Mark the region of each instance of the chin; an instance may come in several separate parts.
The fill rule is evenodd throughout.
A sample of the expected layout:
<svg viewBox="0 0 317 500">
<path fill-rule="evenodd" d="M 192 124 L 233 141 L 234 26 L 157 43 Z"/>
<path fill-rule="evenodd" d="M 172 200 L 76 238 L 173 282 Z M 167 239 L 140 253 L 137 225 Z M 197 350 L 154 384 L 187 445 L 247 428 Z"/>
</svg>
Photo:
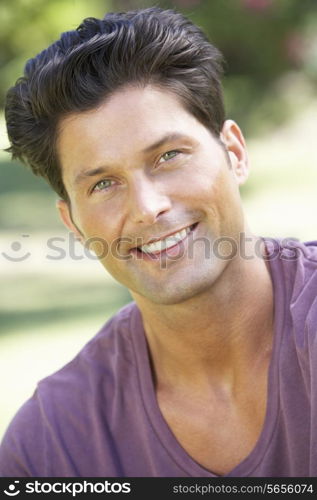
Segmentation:
<svg viewBox="0 0 317 500">
<path fill-rule="evenodd" d="M 174 285 L 176 283 L 166 284 L 161 287 L 157 286 L 137 291 L 137 294 L 143 297 L 154 304 L 167 305 L 173 305 L 180 304 L 192 299 L 197 298 L 212 288 L 213 280 L 207 280 L 205 279 L 199 283 L 192 282 Z"/>
</svg>

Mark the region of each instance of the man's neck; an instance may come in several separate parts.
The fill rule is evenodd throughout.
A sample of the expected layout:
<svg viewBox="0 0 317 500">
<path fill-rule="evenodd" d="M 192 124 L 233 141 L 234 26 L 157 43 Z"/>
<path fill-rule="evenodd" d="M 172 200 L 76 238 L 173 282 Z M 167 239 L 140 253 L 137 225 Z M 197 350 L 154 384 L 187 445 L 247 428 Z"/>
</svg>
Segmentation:
<svg viewBox="0 0 317 500">
<path fill-rule="evenodd" d="M 272 285 L 267 265 L 261 257 L 255 255 L 251 260 L 237 259 L 229 264 L 218 281 L 205 293 L 179 304 L 166 306 L 151 303 L 139 295 L 133 295 L 141 311 L 150 352 L 156 383 L 160 385 L 190 384 L 203 386 L 212 384 L 233 391 L 236 385 L 243 385 L 245 375 L 250 376 L 250 366 L 257 372 L 257 365 L 266 362 L 271 350 L 273 331 L 273 294 Z"/>
</svg>

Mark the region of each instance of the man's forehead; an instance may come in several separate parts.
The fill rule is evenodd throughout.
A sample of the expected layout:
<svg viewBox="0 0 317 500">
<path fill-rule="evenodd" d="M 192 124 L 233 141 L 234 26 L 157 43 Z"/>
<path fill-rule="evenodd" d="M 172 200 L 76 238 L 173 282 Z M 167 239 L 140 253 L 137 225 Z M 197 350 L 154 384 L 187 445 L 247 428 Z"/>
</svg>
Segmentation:
<svg viewBox="0 0 317 500">
<path fill-rule="evenodd" d="M 83 127 L 86 122 L 88 126 L 91 121 L 101 119 L 105 116 L 110 117 L 113 119 L 117 116 L 120 117 L 123 113 L 127 122 L 130 120 L 134 122 L 139 119 L 140 112 L 147 112 L 152 116 L 154 121 L 156 116 L 151 113 L 158 113 L 166 108 L 177 108 L 178 112 L 189 114 L 180 96 L 170 89 L 150 84 L 143 86 L 128 84 L 119 88 L 104 99 L 94 107 L 90 109 L 81 111 L 75 111 L 68 114 L 61 118 L 59 125 L 61 131 L 68 125 L 76 126 L 78 124 Z M 172 118 L 170 113 L 166 117 L 170 122 Z"/>
</svg>

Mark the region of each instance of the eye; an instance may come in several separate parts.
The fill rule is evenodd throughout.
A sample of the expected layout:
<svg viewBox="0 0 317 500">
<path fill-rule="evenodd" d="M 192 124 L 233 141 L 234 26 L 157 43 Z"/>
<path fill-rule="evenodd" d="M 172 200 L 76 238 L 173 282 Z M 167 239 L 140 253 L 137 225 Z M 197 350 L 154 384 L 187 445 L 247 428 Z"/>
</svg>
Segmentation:
<svg viewBox="0 0 317 500">
<path fill-rule="evenodd" d="M 172 150 L 163 154 L 160 158 L 158 163 L 162 163 L 170 160 L 174 158 L 178 155 L 180 154 L 180 152 L 176 150 Z"/>
<path fill-rule="evenodd" d="M 106 190 L 113 186 L 114 182 L 113 180 L 105 179 L 104 179 L 100 181 L 93 187 L 92 192 L 98 192 Z"/>
</svg>

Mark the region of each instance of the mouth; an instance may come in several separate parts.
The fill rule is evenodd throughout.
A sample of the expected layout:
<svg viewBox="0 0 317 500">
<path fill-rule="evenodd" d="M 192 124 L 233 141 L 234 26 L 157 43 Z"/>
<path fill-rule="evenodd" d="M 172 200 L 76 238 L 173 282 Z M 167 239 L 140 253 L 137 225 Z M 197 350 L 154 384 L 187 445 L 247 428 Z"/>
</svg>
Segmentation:
<svg viewBox="0 0 317 500">
<path fill-rule="evenodd" d="M 176 249 L 188 236 L 188 235 L 194 231 L 198 224 L 197 222 L 193 224 L 171 234 L 170 234 L 164 238 L 157 240 L 153 240 L 150 242 L 141 246 L 133 248 L 132 252 L 137 253 L 139 255 L 143 255 L 156 258 L 161 255 L 166 254 L 169 250 Z"/>
</svg>

